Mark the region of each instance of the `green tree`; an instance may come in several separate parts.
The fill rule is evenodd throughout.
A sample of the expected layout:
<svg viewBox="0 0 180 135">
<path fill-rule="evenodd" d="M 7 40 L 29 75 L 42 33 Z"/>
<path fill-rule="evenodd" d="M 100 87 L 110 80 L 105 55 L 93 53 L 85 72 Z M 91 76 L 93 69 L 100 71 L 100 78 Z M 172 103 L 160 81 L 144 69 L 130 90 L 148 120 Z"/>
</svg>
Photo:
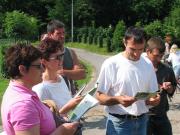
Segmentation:
<svg viewBox="0 0 180 135">
<path fill-rule="evenodd" d="M 126 27 L 124 21 L 120 20 L 122 21 L 119 21 L 115 28 L 115 30 L 113 34 L 113 45 L 112 50 L 118 51 L 122 50 L 123 47 L 124 49 L 123 40 L 123 39 Z"/>
<path fill-rule="evenodd" d="M 4 30 L 7 37 L 12 38 L 24 39 L 28 40 L 33 38 L 36 37 L 37 37 L 38 31 L 38 27 L 37 23 L 38 21 L 37 19 L 26 14 L 22 12 L 16 11 L 12 11 L 14 12 L 7 12 L 6 15 L 4 22 Z"/>
<path fill-rule="evenodd" d="M 147 25 L 145 25 L 144 30 L 146 31 L 147 35 L 151 37 L 152 36 L 159 36 L 164 37 L 163 29 L 163 25 L 162 25 L 161 21 L 160 21 L 157 20 Z"/>
<path fill-rule="evenodd" d="M 174 36 L 179 38 L 180 36 L 180 8 L 178 7 L 179 8 L 175 8 L 171 11 L 169 16 L 165 19 L 165 23 L 164 24 L 172 28 L 173 26 L 174 30 Z"/>
</svg>

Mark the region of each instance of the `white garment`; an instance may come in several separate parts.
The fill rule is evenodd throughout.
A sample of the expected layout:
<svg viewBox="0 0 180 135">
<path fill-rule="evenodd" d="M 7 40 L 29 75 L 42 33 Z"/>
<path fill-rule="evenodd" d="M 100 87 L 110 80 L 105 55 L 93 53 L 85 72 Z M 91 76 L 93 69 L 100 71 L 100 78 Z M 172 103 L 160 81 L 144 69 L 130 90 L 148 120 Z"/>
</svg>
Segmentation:
<svg viewBox="0 0 180 135">
<path fill-rule="evenodd" d="M 71 98 L 72 100 L 71 94 L 63 78 L 64 77 L 58 76 L 60 77 L 60 81 L 56 83 L 49 82 L 47 81 L 43 81 L 43 82 L 36 85 L 31 89 L 34 91 L 35 91 L 40 99 L 41 100 L 48 100 L 46 99 L 54 100 L 59 110 L 62 106 L 64 106 Z"/>
<path fill-rule="evenodd" d="M 156 77 L 155 72 L 151 63 L 149 63 L 142 57 L 139 58 L 141 59 L 137 61 L 133 61 L 129 60 L 122 55 L 122 53 L 120 53 L 106 60 L 105 61 L 102 66 L 101 69 L 97 82 L 99 83 L 98 86 L 98 90 L 110 96 L 118 96 L 123 95 L 134 96 L 138 92 L 154 92 L 158 90 L 158 86 Z M 106 106 L 105 109 L 108 113 L 113 113 L 123 115 L 123 114 L 140 115 L 144 113 L 148 112 L 149 109 L 144 100 L 138 100 L 130 106 L 129 107 L 125 107 L 120 104 L 110 106 Z"/>
<path fill-rule="evenodd" d="M 172 64 L 173 68 L 178 65 L 180 65 L 180 51 L 176 51 L 175 53 L 170 53 L 170 54 L 167 60 L 170 62 L 172 62 Z"/>
<path fill-rule="evenodd" d="M 165 54 L 169 54 L 170 52 L 170 47 L 169 43 L 165 42 Z"/>
</svg>

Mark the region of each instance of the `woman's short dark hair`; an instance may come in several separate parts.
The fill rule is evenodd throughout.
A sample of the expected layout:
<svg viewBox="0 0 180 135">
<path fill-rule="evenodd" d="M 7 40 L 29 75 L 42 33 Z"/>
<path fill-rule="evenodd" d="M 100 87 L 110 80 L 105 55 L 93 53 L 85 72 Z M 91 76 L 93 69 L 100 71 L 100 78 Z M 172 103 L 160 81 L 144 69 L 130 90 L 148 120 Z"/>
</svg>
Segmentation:
<svg viewBox="0 0 180 135">
<path fill-rule="evenodd" d="M 29 68 L 32 62 L 33 62 L 39 58 L 41 58 L 41 52 L 35 47 L 29 44 L 21 43 L 17 43 L 17 44 L 10 46 L 7 50 L 5 54 L 5 69 L 7 73 L 7 77 L 13 78 L 13 79 L 21 77 L 21 75 L 19 69 L 19 65 L 24 65 L 28 71 L 29 69 Z"/>
<path fill-rule="evenodd" d="M 49 59 L 50 55 L 59 51 L 59 50 L 63 51 L 63 50 L 62 46 L 60 42 L 52 39 L 50 38 L 46 38 L 46 39 L 40 42 L 39 48 L 42 53 L 42 58 L 46 59 L 47 61 Z"/>
</svg>

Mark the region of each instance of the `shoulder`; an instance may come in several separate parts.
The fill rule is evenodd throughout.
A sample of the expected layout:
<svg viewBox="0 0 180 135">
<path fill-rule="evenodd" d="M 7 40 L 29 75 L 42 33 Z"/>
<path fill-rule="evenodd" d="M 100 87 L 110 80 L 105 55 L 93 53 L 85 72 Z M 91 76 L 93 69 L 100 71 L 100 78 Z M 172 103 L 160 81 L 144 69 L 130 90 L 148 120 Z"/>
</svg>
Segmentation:
<svg viewBox="0 0 180 135">
<path fill-rule="evenodd" d="M 42 84 L 44 83 L 40 83 L 32 87 L 32 90 L 36 92 L 39 91 L 41 91 L 46 87 Z"/>
</svg>

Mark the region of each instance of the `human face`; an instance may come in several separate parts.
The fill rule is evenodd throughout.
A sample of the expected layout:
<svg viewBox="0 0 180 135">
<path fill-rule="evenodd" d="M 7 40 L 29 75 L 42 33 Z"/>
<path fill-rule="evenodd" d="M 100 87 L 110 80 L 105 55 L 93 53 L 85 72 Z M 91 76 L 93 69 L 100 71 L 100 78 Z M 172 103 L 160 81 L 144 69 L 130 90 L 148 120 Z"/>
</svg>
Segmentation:
<svg viewBox="0 0 180 135">
<path fill-rule="evenodd" d="M 55 32 L 50 33 L 50 37 L 55 40 L 58 41 L 63 45 L 65 40 L 65 32 L 64 28 L 58 28 L 53 31 Z"/>
<path fill-rule="evenodd" d="M 130 39 L 125 42 L 124 41 L 125 49 L 125 57 L 129 59 L 130 60 L 134 61 L 138 61 L 139 60 L 142 53 L 144 49 L 145 40 L 143 43 L 135 43 L 133 38 Z"/>
<path fill-rule="evenodd" d="M 35 85 L 41 82 L 42 81 L 42 77 L 43 67 L 41 63 L 41 59 L 39 59 L 35 61 L 31 63 L 31 64 L 27 73 L 26 81 L 27 80 L 29 80 L 28 83 L 33 86 L 34 85 Z"/>
<path fill-rule="evenodd" d="M 52 70 L 56 72 L 58 70 L 62 68 L 63 59 L 64 53 L 63 53 L 60 51 L 59 51 L 56 53 L 51 54 L 48 61 L 46 61 L 46 67 L 50 70 Z"/>
<path fill-rule="evenodd" d="M 159 64 L 164 54 L 164 51 L 162 54 L 159 50 L 159 49 L 156 48 L 152 50 L 150 51 L 151 50 L 147 50 L 147 54 L 149 59 L 150 59 L 154 66 L 157 66 L 158 62 Z"/>
</svg>

